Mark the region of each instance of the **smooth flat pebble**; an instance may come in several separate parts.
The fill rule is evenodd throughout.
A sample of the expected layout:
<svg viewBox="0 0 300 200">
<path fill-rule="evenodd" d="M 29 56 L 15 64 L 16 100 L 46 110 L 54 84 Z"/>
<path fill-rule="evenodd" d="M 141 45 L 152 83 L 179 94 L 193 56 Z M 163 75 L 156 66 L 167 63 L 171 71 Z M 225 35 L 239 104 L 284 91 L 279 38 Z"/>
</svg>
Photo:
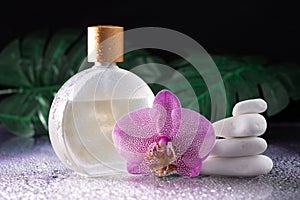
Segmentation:
<svg viewBox="0 0 300 200">
<path fill-rule="evenodd" d="M 267 107 L 267 103 L 262 99 L 250 99 L 252 100 L 247 100 L 237 103 L 234 107 L 232 111 L 232 115 L 235 116 L 243 114 L 260 113 L 266 111 Z"/>
<path fill-rule="evenodd" d="M 221 139 L 217 139 L 214 147 L 211 153 L 210 152 L 210 156 L 233 157 L 239 157 L 244 156 L 257 155 L 262 153 L 267 149 L 267 145 L 266 141 L 262 138 L 256 137 L 246 137 L 244 138 L 235 138 Z"/>
<path fill-rule="evenodd" d="M 207 175 L 211 175 L 232 176 L 256 176 L 264 174 L 266 174 L 271 171 L 272 167 L 273 169 L 273 164 L 272 160 L 268 157 L 263 155 L 253 155 L 255 156 L 250 156 L 230 158 L 218 157 L 213 157 L 209 156 L 206 160 L 203 161 L 202 168 L 200 174 Z"/>
<path fill-rule="evenodd" d="M 263 134 L 266 131 L 267 125 L 265 118 L 262 115 L 258 114 L 242 114 L 244 115 L 240 115 L 223 119 L 213 123 L 213 125 L 215 132 L 216 136 L 227 137 L 244 137 L 259 136 Z"/>
</svg>

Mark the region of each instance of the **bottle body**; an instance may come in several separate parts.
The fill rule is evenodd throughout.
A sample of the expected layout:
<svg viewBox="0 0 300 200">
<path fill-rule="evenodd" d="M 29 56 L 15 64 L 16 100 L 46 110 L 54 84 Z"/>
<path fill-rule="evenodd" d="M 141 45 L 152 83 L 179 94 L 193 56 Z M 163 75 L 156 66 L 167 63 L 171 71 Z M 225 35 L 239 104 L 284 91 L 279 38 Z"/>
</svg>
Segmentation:
<svg viewBox="0 0 300 200">
<path fill-rule="evenodd" d="M 79 173 L 90 176 L 95 176 L 120 173 L 126 172 L 125 162 L 119 155 L 114 147 L 111 135 L 115 122 L 122 116 L 127 113 L 134 110 L 145 107 L 150 107 L 154 98 L 152 91 L 142 79 L 130 72 L 119 68 L 113 63 L 97 63 L 91 68 L 83 71 L 70 78 L 62 87 L 57 94 L 52 104 L 49 117 L 49 127 L 50 139 L 54 149 L 59 158 L 70 168 Z"/>
</svg>

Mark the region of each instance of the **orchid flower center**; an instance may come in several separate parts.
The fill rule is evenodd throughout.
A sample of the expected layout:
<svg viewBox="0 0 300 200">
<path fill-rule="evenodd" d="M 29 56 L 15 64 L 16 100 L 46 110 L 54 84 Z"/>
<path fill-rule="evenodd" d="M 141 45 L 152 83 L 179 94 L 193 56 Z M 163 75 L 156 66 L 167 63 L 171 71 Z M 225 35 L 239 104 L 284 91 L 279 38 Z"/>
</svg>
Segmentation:
<svg viewBox="0 0 300 200">
<path fill-rule="evenodd" d="M 171 172 L 177 169 L 176 165 L 172 164 L 176 159 L 176 157 L 174 149 L 172 145 L 172 142 L 170 142 L 169 138 L 165 137 L 166 136 L 161 136 L 158 142 L 154 142 L 150 144 L 146 152 L 146 158 L 149 162 L 149 167 L 153 173 L 154 172 L 156 176 L 165 176 L 169 174 Z"/>
</svg>

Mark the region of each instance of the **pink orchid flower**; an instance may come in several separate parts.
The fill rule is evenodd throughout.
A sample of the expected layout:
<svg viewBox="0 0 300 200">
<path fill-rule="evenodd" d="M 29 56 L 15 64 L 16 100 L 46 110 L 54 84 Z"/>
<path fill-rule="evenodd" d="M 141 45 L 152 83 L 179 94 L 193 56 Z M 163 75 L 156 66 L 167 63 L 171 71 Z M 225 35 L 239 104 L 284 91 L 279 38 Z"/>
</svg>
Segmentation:
<svg viewBox="0 0 300 200">
<path fill-rule="evenodd" d="M 149 174 L 153 173 L 158 176 L 165 176 L 174 171 L 181 175 L 191 177 L 199 175 L 203 160 L 207 158 L 215 143 L 215 134 L 211 123 L 204 117 L 198 113 L 188 109 L 182 108 L 178 99 L 174 94 L 167 90 L 162 90 L 155 97 L 152 108 L 145 108 L 134 111 L 120 118 L 115 125 L 113 133 L 113 140 L 116 148 L 127 162 L 127 169 L 130 174 Z"/>
</svg>

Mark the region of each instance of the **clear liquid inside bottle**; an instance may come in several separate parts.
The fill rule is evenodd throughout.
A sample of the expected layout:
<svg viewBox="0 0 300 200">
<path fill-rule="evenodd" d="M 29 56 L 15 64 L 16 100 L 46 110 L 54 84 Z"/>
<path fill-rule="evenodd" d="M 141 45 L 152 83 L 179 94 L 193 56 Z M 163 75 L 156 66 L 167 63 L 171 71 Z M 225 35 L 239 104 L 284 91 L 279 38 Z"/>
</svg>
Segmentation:
<svg viewBox="0 0 300 200">
<path fill-rule="evenodd" d="M 154 98 L 152 91 L 142 79 L 130 72 L 119 68 L 114 64 L 97 64 L 92 68 L 81 72 L 67 81 L 57 94 L 51 109 L 49 119 L 49 128 L 50 138 L 56 153 L 63 162 L 69 167 L 78 173 L 89 176 L 99 176 L 126 172 L 126 163 L 114 147 L 111 133 L 116 122 L 119 118 L 131 111 L 141 108 L 150 107 Z"/>
</svg>

